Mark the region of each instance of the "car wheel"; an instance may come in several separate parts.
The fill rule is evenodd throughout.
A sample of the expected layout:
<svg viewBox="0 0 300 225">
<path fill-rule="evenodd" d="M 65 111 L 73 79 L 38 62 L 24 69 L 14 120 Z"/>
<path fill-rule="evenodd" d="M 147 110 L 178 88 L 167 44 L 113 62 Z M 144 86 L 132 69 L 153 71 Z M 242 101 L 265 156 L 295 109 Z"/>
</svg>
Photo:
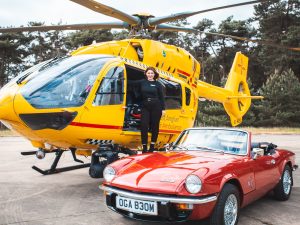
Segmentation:
<svg viewBox="0 0 300 225">
<path fill-rule="evenodd" d="M 240 198 L 239 191 L 236 186 L 228 183 L 226 184 L 225 184 L 220 194 L 219 195 L 216 205 L 210 219 L 210 224 L 213 225 L 236 225 L 238 222 L 240 206 Z"/>
<path fill-rule="evenodd" d="M 281 178 L 279 182 L 274 189 L 274 195 L 275 199 L 282 201 L 284 201 L 288 200 L 291 193 L 292 187 L 293 178 L 292 177 L 292 173 L 291 169 L 289 165 L 286 165 L 283 171 Z"/>
</svg>

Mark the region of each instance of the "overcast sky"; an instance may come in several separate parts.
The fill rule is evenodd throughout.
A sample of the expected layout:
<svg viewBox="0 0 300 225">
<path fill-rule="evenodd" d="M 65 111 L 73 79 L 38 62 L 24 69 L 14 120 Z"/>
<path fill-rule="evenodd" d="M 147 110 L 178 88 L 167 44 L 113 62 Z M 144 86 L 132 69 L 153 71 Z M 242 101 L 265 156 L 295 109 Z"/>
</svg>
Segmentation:
<svg viewBox="0 0 300 225">
<path fill-rule="evenodd" d="M 99 22 L 116 21 L 116 19 L 105 16 L 88 9 L 68 0 L 0 0 L 0 27 L 27 25 L 29 21 L 40 22 L 45 22 L 46 25 L 56 24 L 61 21 L 64 24 L 89 23 Z M 131 14 L 142 12 L 146 12 L 156 16 L 163 16 L 186 11 L 196 11 L 236 3 L 245 2 L 245 0 L 170 0 L 149 0 L 145 1 L 141 0 L 97 0 L 97 1 L 125 12 Z M 229 16 L 233 15 L 235 19 L 246 19 L 253 16 L 253 6 L 251 5 L 244 6 L 207 13 L 191 17 L 187 20 L 193 25 L 196 25 L 197 21 L 206 18 L 213 20 L 217 24 Z"/>
</svg>

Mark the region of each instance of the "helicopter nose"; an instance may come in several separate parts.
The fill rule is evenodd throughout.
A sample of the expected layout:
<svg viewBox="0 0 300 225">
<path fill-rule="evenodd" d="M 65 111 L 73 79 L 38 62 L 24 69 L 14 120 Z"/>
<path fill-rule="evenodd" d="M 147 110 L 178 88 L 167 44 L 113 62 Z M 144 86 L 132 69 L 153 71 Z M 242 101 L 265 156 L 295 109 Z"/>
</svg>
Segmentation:
<svg viewBox="0 0 300 225">
<path fill-rule="evenodd" d="M 14 96 L 16 92 L 16 87 L 2 87 L 4 88 L 0 89 L 0 120 L 14 120 L 15 114 L 14 110 L 13 105 Z"/>
<path fill-rule="evenodd" d="M 6 96 L 0 95 L 0 121 L 1 119 L 5 120 L 8 119 L 9 115 L 9 112 L 10 110 L 13 106 L 13 99 L 12 99 L 8 96 Z"/>
</svg>

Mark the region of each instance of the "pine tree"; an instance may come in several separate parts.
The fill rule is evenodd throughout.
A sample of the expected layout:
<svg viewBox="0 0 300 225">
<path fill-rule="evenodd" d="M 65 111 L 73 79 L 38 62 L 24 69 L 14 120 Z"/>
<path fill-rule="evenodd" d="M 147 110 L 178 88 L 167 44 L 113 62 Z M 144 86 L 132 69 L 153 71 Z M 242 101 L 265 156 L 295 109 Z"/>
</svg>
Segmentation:
<svg viewBox="0 0 300 225">
<path fill-rule="evenodd" d="M 300 47 L 300 4 L 299 0 L 272 0 L 268 1 L 265 1 L 255 6 L 255 15 L 254 19 L 259 23 L 259 36 L 261 39 L 269 41 L 276 44 L 296 47 Z M 297 77 L 300 79 L 300 52 L 262 45 L 257 48 L 258 53 L 257 54 L 259 60 L 264 68 L 265 73 L 261 74 L 263 77 L 263 82 L 265 82 L 268 75 L 272 73 L 276 68 L 280 74 L 284 70 L 292 69 Z"/>
<path fill-rule="evenodd" d="M 271 75 L 261 89 L 261 93 L 265 98 L 256 108 L 258 113 L 258 117 L 257 126 L 295 126 L 300 127 L 300 82 L 294 74 L 292 70 L 290 70 L 281 72 L 281 73 L 277 70 Z"/>
<path fill-rule="evenodd" d="M 67 42 L 66 44 L 68 49 L 74 50 L 78 48 L 79 47 L 89 45 L 93 43 L 94 42 L 101 42 L 110 41 L 114 38 L 112 32 L 111 34 L 111 30 L 84 30 L 82 31 L 77 31 L 69 34 L 67 38 Z"/>
<path fill-rule="evenodd" d="M 20 71 L 25 69 L 25 65 L 23 63 L 23 59 L 29 55 L 30 53 L 27 47 L 31 40 L 31 39 L 25 36 L 21 33 L 7 33 L 0 35 L 0 88 L 5 84 L 12 78 L 16 76 Z"/>
<path fill-rule="evenodd" d="M 199 104 L 196 122 L 195 123 L 196 126 L 215 126 L 217 127 L 230 126 L 230 120 L 226 113 L 222 104 L 220 103 L 208 101 L 202 102 L 200 100 Z"/>
</svg>

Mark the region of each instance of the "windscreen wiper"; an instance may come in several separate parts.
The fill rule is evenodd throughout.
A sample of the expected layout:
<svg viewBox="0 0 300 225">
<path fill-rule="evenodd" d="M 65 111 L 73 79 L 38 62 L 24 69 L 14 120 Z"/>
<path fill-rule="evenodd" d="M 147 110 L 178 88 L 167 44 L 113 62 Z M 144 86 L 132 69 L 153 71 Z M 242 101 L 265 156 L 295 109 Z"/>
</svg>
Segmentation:
<svg viewBox="0 0 300 225">
<path fill-rule="evenodd" d="M 186 147 L 181 145 L 176 145 L 172 146 L 173 151 L 175 148 L 178 148 L 182 150 L 190 150 Z"/>
</svg>

